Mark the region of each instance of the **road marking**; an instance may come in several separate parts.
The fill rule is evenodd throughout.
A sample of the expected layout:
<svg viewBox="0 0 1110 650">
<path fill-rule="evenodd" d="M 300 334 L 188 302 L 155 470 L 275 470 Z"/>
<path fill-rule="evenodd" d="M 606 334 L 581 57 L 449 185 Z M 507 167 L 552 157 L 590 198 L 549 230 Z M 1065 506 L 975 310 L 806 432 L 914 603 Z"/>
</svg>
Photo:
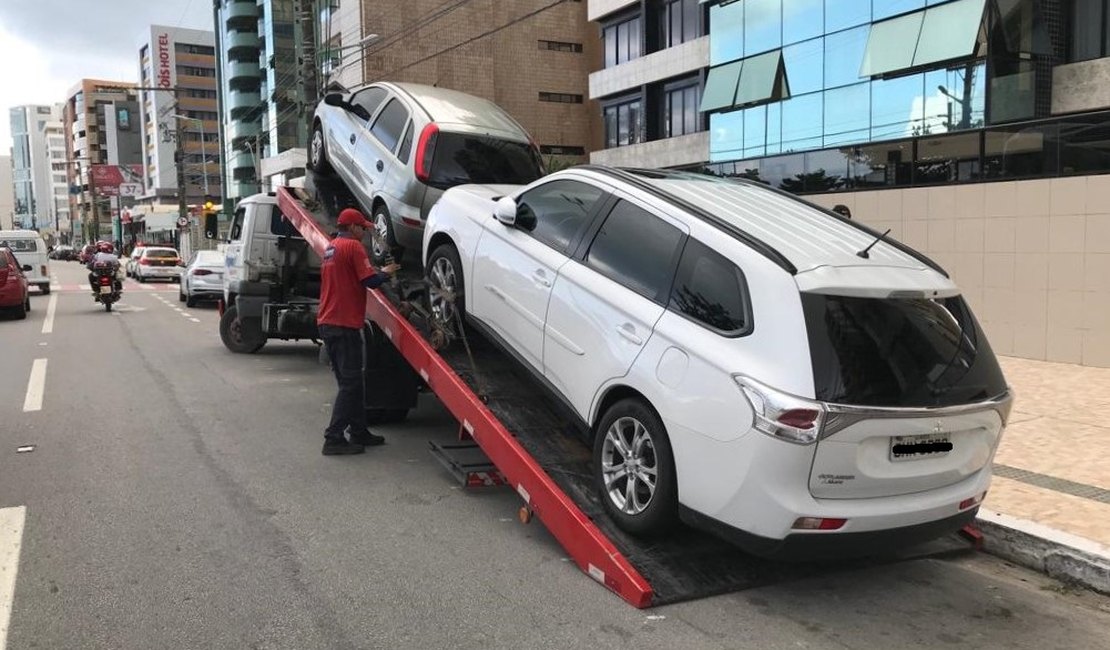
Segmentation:
<svg viewBox="0 0 1110 650">
<path fill-rule="evenodd" d="M 25 506 L 0 508 L 0 650 L 7 648 L 6 644 L 14 595 L 16 576 L 18 571 L 23 529 L 25 521 Z"/>
<path fill-rule="evenodd" d="M 187 318 L 191 318 L 193 316 L 187 312 L 180 312 L 183 317 Z"/>
<path fill-rule="evenodd" d="M 27 389 L 23 410 L 24 412 L 37 411 L 41 410 L 43 397 L 47 365 L 47 358 L 34 359 L 29 379 Z"/>
<path fill-rule="evenodd" d="M 195 318 L 190 318 L 189 320 L 193 321 L 191 322 L 195 322 L 199 323 L 200 321 L 199 319 Z"/>
<path fill-rule="evenodd" d="M 41 331 L 42 334 L 48 334 L 52 333 L 58 295 L 56 294 L 52 294 L 49 299 L 46 316 Z"/>
<path fill-rule="evenodd" d="M 178 307 L 174 307 L 173 310 L 179 313 L 183 313 L 183 311 L 182 309 Z"/>
</svg>

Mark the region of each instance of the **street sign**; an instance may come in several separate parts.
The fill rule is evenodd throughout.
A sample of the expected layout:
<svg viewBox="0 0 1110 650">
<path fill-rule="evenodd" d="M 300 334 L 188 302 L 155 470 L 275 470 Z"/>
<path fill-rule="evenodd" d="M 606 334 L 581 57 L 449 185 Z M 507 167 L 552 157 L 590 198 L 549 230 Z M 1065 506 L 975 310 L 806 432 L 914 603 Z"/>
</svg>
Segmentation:
<svg viewBox="0 0 1110 650">
<path fill-rule="evenodd" d="M 177 225 L 180 229 L 188 226 L 188 218 L 183 216 L 177 218 Z"/>
</svg>

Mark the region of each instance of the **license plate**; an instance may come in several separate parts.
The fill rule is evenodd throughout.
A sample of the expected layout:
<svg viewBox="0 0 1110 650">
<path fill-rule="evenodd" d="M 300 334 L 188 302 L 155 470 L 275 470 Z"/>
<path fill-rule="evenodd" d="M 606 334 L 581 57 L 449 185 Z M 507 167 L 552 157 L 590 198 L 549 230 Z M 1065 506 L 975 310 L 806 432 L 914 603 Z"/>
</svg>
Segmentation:
<svg viewBox="0 0 1110 650">
<path fill-rule="evenodd" d="M 927 434 L 914 436 L 895 436 L 891 438 L 890 449 L 890 460 L 897 461 L 915 460 L 925 458 L 931 458 L 944 456 L 952 450 L 953 446 L 948 435 Z"/>
<path fill-rule="evenodd" d="M 100 293 L 103 294 L 108 294 L 112 293 L 112 287 L 108 285 L 105 285 L 100 287 Z"/>
</svg>

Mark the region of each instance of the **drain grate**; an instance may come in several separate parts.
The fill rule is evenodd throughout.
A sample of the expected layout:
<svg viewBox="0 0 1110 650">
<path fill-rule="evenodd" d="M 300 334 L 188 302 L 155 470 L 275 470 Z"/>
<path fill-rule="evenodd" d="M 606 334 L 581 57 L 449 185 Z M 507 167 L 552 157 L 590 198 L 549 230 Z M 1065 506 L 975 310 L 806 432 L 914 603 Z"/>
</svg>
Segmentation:
<svg viewBox="0 0 1110 650">
<path fill-rule="evenodd" d="M 1019 481 L 1027 484 L 1103 503 L 1110 504 L 1110 491 L 1102 488 L 1021 469 L 999 464 L 994 464 L 993 473 L 997 476 Z"/>
</svg>

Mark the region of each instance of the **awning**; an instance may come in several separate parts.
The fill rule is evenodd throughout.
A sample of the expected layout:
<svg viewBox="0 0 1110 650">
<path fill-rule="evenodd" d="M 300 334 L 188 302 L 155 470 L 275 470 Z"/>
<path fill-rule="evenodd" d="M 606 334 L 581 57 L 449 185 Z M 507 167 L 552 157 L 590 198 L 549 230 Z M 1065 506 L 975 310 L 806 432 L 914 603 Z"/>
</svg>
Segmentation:
<svg viewBox="0 0 1110 650">
<path fill-rule="evenodd" d="M 959 0 L 872 24 L 860 72 L 860 77 L 871 77 L 909 69 L 922 67 L 945 61 L 971 57 L 975 54 L 984 17 L 985 0 Z"/>
</svg>

